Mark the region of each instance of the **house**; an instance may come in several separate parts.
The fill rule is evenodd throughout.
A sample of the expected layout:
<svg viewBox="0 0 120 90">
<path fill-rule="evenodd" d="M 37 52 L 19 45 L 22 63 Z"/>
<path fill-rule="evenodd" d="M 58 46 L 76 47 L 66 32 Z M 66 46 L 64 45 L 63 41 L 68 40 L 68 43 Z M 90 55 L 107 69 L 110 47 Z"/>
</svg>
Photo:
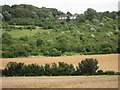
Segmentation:
<svg viewBox="0 0 120 90">
<path fill-rule="evenodd" d="M 68 15 L 66 14 L 64 15 L 57 15 L 56 18 L 59 19 L 67 19 Z"/>
<path fill-rule="evenodd" d="M 77 13 L 71 16 L 70 15 L 70 19 L 76 19 L 78 15 Z"/>
<path fill-rule="evenodd" d="M 57 15 L 56 17 L 57 19 L 61 19 L 62 20 L 67 19 L 68 15 L 66 14 L 62 15 Z M 68 17 L 70 17 L 70 19 L 76 19 L 78 15 L 77 13 Z"/>
</svg>

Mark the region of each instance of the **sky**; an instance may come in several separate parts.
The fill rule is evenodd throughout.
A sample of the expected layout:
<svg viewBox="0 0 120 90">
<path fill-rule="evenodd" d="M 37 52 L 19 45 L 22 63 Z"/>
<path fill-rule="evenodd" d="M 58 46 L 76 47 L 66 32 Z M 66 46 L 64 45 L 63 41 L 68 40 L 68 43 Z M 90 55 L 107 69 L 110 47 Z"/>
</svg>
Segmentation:
<svg viewBox="0 0 120 90">
<path fill-rule="evenodd" d="M 91 8 L 94 9 L 99 12 L 110 11 L 118 11 L 118 4 L 119 0 L 0 0 L 0 5 L 6 5 L 4 4 L 9 5 L 11 5 L 9 6 L 16 4 L 29 4 L 42 8 L 40 7 L 55 8 L 65 13 L 69 11 L 70 12 L 73 14 L 77 13 L 80 14 L 87 10 L 87 8 Z"/>
</svg>

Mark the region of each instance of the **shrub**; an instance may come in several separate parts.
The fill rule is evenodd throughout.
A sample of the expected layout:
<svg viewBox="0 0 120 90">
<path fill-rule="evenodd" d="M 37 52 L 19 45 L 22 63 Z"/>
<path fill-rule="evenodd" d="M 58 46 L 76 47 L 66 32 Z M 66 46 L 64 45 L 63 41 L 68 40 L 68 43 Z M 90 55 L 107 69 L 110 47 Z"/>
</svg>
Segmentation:
<svg viewBox="0 0 120 90">
<path fill-rule="evenodd" d="M 95 32 L 96 31 L 95 28 L 90 28 L 89 32 L 90 31 L 91 32 Z"/>
<path fill-rule="evenodd" d="M 58 68 L 58 72 L 62 75 L 71 75 L 74 71 L 75 70 L 73 65 L 71 63 L 70 65 L 66 63 L 62 62 L 59 62 Z"/>
<path fill-rule="evenodd" d="M 40 66 L 36 64 L 30 64 L 25 66 L 23 71 L 25 76 L 37 76 L 41 75 L 40 72 L 41 74 L 40 70 Z"/>
<path fill-rule="evenodd" d="M 69 56 L 79 54 L 75 52 L 66 52 L 63 54 Z"/>
<path fill-rule="evenodd" d="M 97 75 L 103 75 L 104 74 L 103 70 L 98 70 L 97 73 Z"/>
<path fill-rule="evenodd" d="M 6 67 L 3 71 L 3 75 L 8 76 L 19 76 L 23 75 L 23 72 L 22 71 L 24 67 L 24 63 L 19 63 L 13 62 L 9 62 Z"/>
<path fill-rule="evenodd" d="M 11 45 L 13 43 L 13 39 L 12 36 L 8 33 L 4 33 L 2 36 L 2 43 L 7 45 Z"/>
<path fill-rule="evenodd" d="M 61 56 L 62 54 L 62 52 L 57 50 L 58 49 L 53 48 L 53 49 L 49 51 L 49 56 Z"/>
<path fill-rule="evenodd" d="M 103 74 L 108 75 L 114 75 L 116 73 L 113 71 L 105 71 L 105 73 Z"/>
<path fill-rule="evenodd" d="M 58 65 L 55 63 L 53 63 L 51 68 L 52 74 L 53 76 L 66 75 L 73 75 L 73 74 L 75 70 L 74 66 L 72 64 L 68 64 L 63 62 L 59 62 Z"/>
<path fill-rule="evenodd" d="M 44 69 L 45 73 L 46 74 L 44 75 L 51 76 L 51 72 L 50 65 L 49 64 L 45 64 Z"/>
<path fill-rule="evenodd" d="M 99 26 L 104 26 L 104 23 L 99 23 Z"/>
<path fill-rule="evenodd" d="M 119 75 L 120 75 L 120 72 L 117 72 L 114 74 Z"/>
<path fill-rule="evenodd" d="M 44 44 L 44 40 L 40 38 L 39 38 L 36 43 L 37 43 L 37 46 L 42 46 Z"/>
<path fill-rule="evenodd" d="M 100 67 L 97 66 L 98 62 L 96 59 L 91 58 L 87 58 L 87 59 L 81 61 L 81 63 L 78 63 L 77 72 L 78 70 L 79 74 L 90 75 L 96 74 L 96 70 Z"/>
<path fill-rule="evenodd" d="M 26 36 L 22 37 L 19 38 L 21 39 L 19 40 L 28 41 L 28 37 Z"/>
</svg>

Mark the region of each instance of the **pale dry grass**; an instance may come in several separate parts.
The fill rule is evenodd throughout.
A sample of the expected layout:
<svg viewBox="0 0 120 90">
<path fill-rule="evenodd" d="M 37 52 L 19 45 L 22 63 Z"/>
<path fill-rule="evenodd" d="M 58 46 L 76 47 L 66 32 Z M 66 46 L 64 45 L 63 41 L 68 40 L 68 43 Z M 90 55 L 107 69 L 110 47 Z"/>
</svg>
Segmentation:
<svg viewBox="0 0 120 90">
<path fill-rule="evenodd" d="M 1 87 L 6 88 L 118 88 L 118 76 L 58 76 L 56 77 L 3 77 L 3 86 Z"/>
<path fill-rule="evenodd" d="M 43 65 L 47 63 L 50 64 L 56 62 L 56 63 L 59 62 L 65 62 L 70 64 L 74 64 L 76 67 L 78 63 L 79 62 L 84 59 L 87 58 L 94 58 L 98 60 L 100 69 L 105 70 L 111 70 L 118 71 L 118 55 L 120 54 L 107 54 L 105 55 L 81 55 L 69 56 L 53 57 L 41 57 L 43 56 L 39 57 L 35 57 L 19 58 L 3 58 L 2 61 L 2 67 L 0 68 L 5 68 L 6 64 L 11 61 L 16 62 L 24 62 L 26 64 L 36 63 L 40 65 Z"/>
</svg>

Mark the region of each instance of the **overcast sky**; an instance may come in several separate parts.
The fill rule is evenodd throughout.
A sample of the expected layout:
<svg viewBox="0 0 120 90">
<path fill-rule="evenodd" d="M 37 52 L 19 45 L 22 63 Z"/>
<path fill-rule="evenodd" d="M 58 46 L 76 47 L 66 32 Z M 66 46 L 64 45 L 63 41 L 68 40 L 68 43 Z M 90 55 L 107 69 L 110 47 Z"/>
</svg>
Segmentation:
<svg viewBox="0 0 120 90">
<path fill-rule="evenodd" d="M 69 11 L 73 14 L 76 13 L 80 13 L 78 14 L 82 13 L 88 9 L 86 8 L 92 8 L 99 12 L 108 11 L 117 11 L 118 9 L 118 4 L 119 0 L 0 0 L 0 5 L 4 5 L 5 4 L 9 5 L 20 4 L 31 4 L 38 7 L 44 7 L 53 8 L 57 8 L 57 9 L 66 13 L 68 11 Z"/>
</svg>

